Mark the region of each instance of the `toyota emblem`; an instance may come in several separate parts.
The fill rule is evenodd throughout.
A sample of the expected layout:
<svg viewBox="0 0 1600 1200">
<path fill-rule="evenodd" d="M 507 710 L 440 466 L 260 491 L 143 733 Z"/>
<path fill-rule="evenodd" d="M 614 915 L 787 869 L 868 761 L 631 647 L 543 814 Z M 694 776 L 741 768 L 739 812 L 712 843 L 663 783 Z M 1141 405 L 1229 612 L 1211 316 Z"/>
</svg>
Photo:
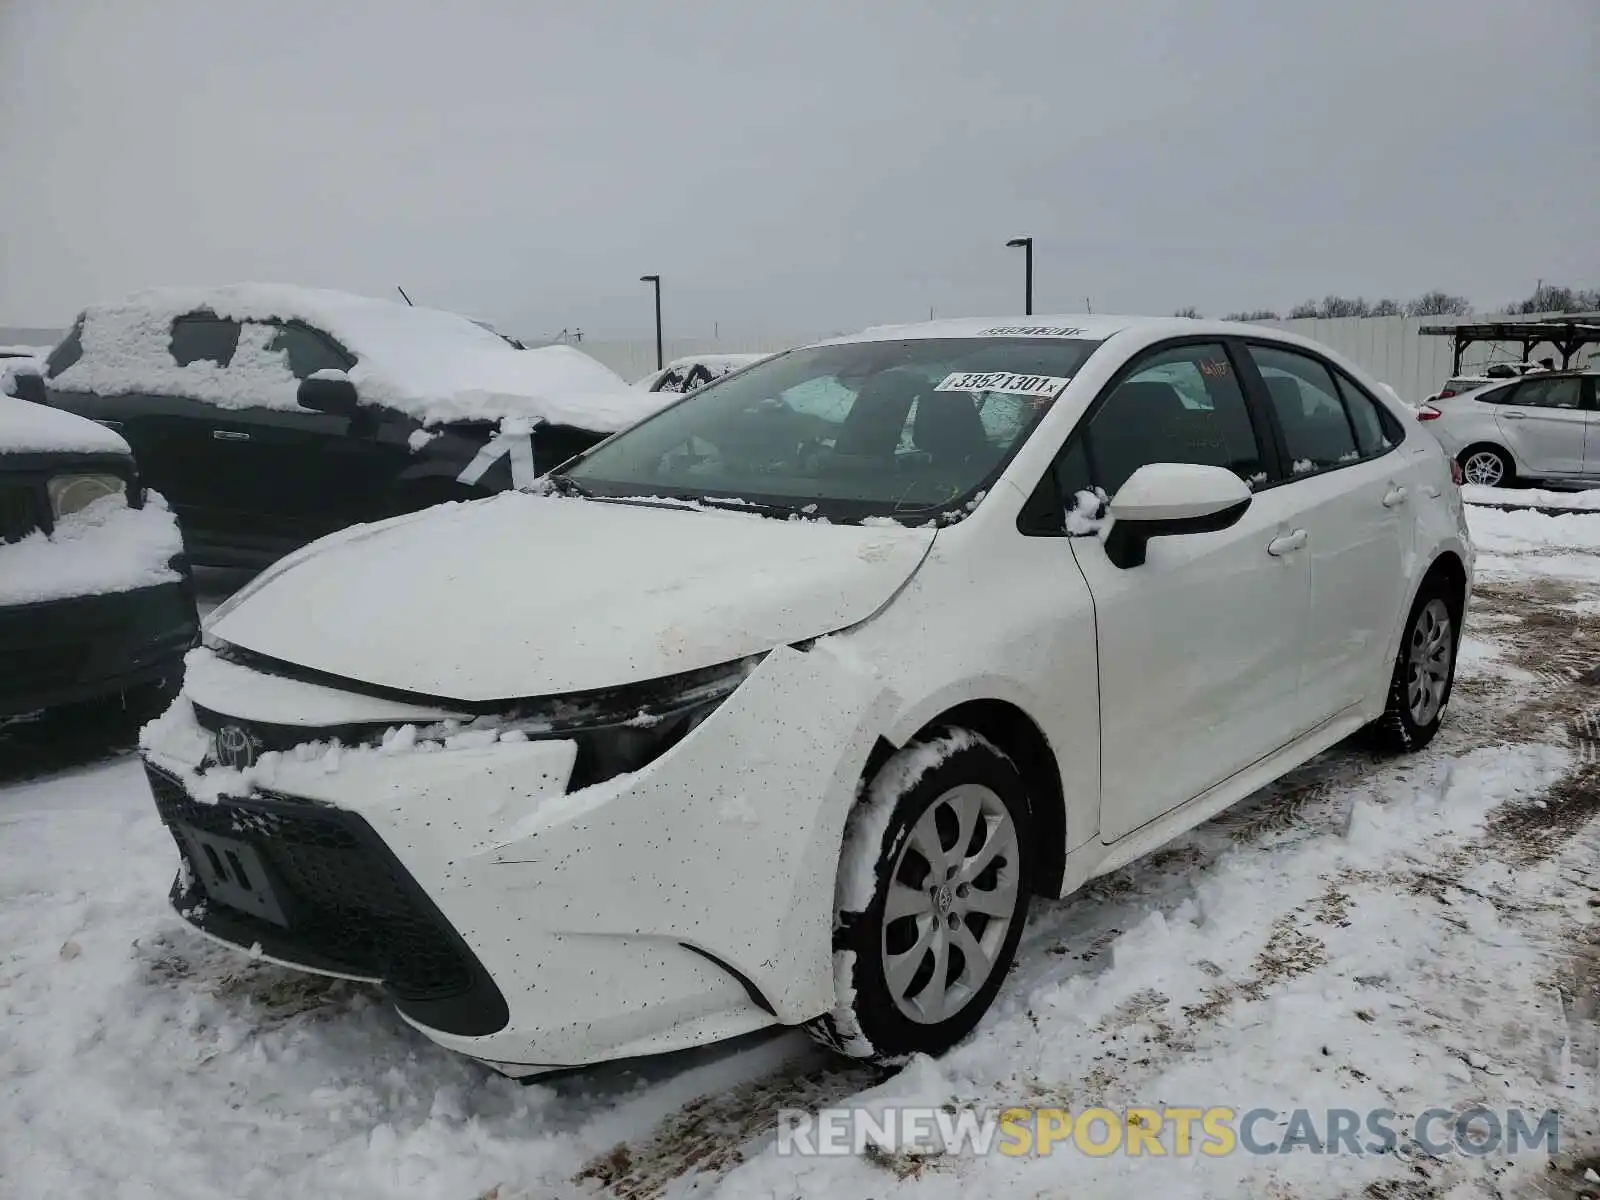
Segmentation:
<svg viewBox="0 0 1600 1200">
<path fill-rule="evenodd" d="M 215 756 L 220 765 L 239 770 L 243 770 L 253 765 L 259 748 L 256 739 L 244 728 L 238 725 L 226 725 L 215 735 Z"/>
</svg>

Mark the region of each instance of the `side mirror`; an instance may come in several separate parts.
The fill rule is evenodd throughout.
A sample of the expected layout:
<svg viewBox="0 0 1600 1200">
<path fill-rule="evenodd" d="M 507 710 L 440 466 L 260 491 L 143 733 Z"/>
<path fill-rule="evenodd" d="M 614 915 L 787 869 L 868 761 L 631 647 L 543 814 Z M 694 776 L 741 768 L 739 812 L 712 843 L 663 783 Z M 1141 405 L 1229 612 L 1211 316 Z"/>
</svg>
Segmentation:
<svg viewBox="0 0 1600 1200">
<path fill-rule="evenodd" d="M 1114 521 L 1105 539 L 1106 556 L 1117 566 L 1126 569 L 1145 563 L 1147 544 L 1151 538 L 1218 531 L 1234 525 L 1250 505 L 1253 493 L 1232 471 L 1220 467 L 1194 464 L 1152 463 L 1137 469 L 1112 498 L 1108 514 Z"/>
<path fill-rule="evenodd" d="M 15 364 L 5 368 L 3 374 L 5 392 L 19 399 L 40 404 L 47 404 L 47 394 L 43 378 L 34 364 L 30 361 L 25 364 Z"/>
<path fill-rule="evenodd" d="M 359 405 L 355 386 L 341 370 L 325 369 L 314 373 L 300 382 L 297 392 L 297 402 L 301 407 L 329 414 L 354 418 L 358 415 Z"/>
</svg>

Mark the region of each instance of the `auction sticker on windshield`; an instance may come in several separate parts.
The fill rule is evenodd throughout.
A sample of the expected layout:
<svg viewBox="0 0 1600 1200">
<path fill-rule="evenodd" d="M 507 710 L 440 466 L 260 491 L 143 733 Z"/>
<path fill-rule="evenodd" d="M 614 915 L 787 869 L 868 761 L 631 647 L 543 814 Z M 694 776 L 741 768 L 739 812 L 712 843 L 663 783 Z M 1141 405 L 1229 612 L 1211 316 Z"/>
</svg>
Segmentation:
<svg viewBox="0 0 1600 1200">
<path fill-rule="evenodd" d="M 936 386 L 935 391 L 982 392 L 1010 394 L 1052 399 L 1059 395 L 1070 381 L 1070 377 L 1058 377 L 1007 372 L 956 372 L 948 375 Z"/>
</svg>

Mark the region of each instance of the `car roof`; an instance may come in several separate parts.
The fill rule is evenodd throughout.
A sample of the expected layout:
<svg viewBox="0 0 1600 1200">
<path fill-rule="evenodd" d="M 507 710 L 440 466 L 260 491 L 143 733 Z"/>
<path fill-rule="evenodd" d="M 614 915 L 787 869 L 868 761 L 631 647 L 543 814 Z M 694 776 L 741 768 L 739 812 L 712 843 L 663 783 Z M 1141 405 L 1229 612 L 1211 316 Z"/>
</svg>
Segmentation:
<svg viewBox="0 0 1600 1200">
<path fill-rule="evenodd" d="M 941 319 L 914 323 L 873 326 L 856 333 L 827 339 L 817 344 L 827 345 L 896 340 L 992 337 L 1030 337 L 1102 341 L 1124 331 L 1135 331 L 1153 336 L 1180 336 L 1202 334 L 1263 337 L 1290 342 L 1305 341 L 1288 331 L 1258 324 L 1189 318 L 1105 314 L 1069 313 L 1060 314 Z"/>
</svg>

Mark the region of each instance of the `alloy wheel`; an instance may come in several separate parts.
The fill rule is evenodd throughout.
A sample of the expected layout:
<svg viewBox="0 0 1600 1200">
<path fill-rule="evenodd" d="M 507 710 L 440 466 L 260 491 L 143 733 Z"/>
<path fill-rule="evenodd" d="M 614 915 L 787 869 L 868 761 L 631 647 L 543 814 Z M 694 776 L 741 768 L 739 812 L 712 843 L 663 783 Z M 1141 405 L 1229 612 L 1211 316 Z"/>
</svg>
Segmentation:
<svg viewBox="0 0 1600 1200">
<path fill-rule="evenodd" d="M 920 1024 L 936 1024 L 957 1015 L 989 981 L 1017 910 L 1020 875 L 1020 850 L 1015 822 L 997 793 L 979 784 L 961 784 L 938 796 L 919 817 L 904 841 L 888 878 L 880 941 L 883 976 L 894 1004 L 905 1017 Z"/>
<path fill-rule="evenodd" d="M 1503 461 L 1497 451 L 1481 450 L 1469 455 L 1463 464 L 1463 474 L 1467 483 L 1483 486 L 1496 486 L 1503 480 L 1505 470 Z"/>
</svg>

